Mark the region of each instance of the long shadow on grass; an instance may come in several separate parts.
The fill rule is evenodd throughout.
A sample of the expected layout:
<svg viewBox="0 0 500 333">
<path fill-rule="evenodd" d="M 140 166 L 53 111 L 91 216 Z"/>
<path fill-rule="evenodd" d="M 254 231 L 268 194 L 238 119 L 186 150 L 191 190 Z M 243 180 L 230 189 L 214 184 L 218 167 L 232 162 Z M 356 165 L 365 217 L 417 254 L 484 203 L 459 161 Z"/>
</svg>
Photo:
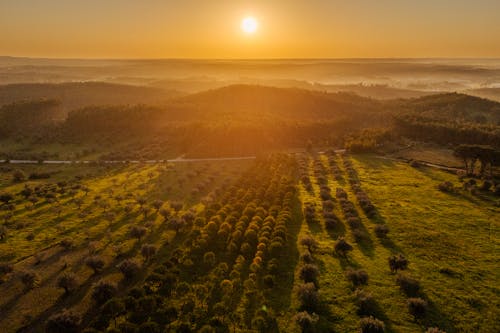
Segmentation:
<svg viewBox="0 0 500 333">
<path fill-rule="evenodd" d="M 280 269 L 277 275 L 277 280 L 274 288 L 270 290 L 268 299 L 271 307 L 277 312 L 286 311 L 291 307 L 291 293 L 293 289 L 295 269 L 299 260 L 299 251 L 297 247 L 297 240 L 303 218 L 300 201 L 296 197 L 294 200 L 291 223 L 288 226 L 288 235 L 287 246 L 280 259 L 279 264 Z"/>
</svg>

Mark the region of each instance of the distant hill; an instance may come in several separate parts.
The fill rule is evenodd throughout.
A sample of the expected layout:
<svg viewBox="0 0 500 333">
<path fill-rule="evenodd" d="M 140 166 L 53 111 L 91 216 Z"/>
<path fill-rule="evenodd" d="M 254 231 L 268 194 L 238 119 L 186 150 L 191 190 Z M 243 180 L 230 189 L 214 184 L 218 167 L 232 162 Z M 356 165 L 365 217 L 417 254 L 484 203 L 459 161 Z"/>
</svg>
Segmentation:
<svg viewBox="0 0 500 333">
<path fill-rule="evenodd" d="M 152 105 L 164 103 L 173 97 L 180 96 L 176 92 L 155 88 L 126 85 L 97 82 L 72 82 L 68 83 L 41 83 L 0 85 L 0 105 L 7 104 L 22 100 L 30 100 L 43 98 L 48 99 L 54 99 L 60 101 L 61 108 L 66 111 L 93 105 L 139 104 L 148 104 Z"/>
<path fill-rule="evenodd" d="M 420 98 L 397 101 L 394 104 L 397 108 L 398 113 L 402 110 L 421 116 L 434 119 L 439 121 L 472 123 L 483 124 L 496 125 L 500 124 L 500 103 L 490 100 L 464 94 L 454 93 L 448 93 L 422 97 Z"/>
<path fill-rule="evenodd" d="M 479 88 L 477 89 L 472 89 L 464 91 L 464 93 L 470 95 L 489 99 L 498 102 L 500 102 L 500 88 Z"/>
<path fill-rule="evenodd" d="M 289 121 L 294 120 L 313 121 L 333 119 L 344 116 L 354 117 L 361 114 L 372 113 L 380 110 L 381 103 L 375 100 L 348 93 L 330 93 L 294 88 L 282 88 L 254 85 L 233 85 L 225 87 L 207 91 L 175 99 L 175 103 L 189 105 L 197 110 L 197 117 L 208 119 L 212 118 L 225 119 L 247 119 L 262 120 L 268 118 L 281 119 Z"/>
</svg>

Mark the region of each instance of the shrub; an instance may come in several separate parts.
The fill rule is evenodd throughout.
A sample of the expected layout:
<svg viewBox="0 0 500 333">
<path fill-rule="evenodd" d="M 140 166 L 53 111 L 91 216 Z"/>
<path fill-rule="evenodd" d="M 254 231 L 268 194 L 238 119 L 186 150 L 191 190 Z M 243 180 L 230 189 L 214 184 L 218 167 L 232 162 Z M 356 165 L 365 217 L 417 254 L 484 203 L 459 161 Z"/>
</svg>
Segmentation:
<svg viewBox="0 0 500 333">
<path fill-rule="evenodd" d="M 99 305 L 101 305 L 105 303 L 109 300 L 116 294 L 117 290 L 117 289 L 116 285 L 110 282 L 101 280 L 96 284 L 94 285 L 91 296 L 94 301 Z"/>
<path fill-rule="evenodd" d="M 275 280 L 273 275 L 265 275 L 263 279 L 263 281 L 264 285 L 268 288 L 270 288 L 274 287 L 275 284 Z"/>
<path fill-rule="evenodd" d="M 127 259 L 123 261 L 117 266 L 117 267 L 123 275 L 124 275 L 125 279 L 131 279 L 139 272 L 141 267 L 140 266 L 135 260 Z"/>
<path fill-rule="evenodd" d="M 426 331 L 426 333 L 446 333 L 445 331 L 438 329 L 440 328 L 435 327 L 431 327 L 432 328 L 428 328 Z"/>
<path fill-rule="evenodd" d="M 314 262 L 314 259 L 310 252 L 306 250 L 301 256 L 301 260 L 305 263 L 311 264 L 310 263 Z"/>
<path fill-rule="evenodd" d="M 63 311 L 52 316 L 47 320 L 46 327 L 46 333 L 75 333 L 79 331 L 80 317 L 72 312 L 65 309 Z"/>
<path fill-rule="evenodd" d="M 26 175 L 25 174 L 23 171 L 18 169 L 19 170 L 15 170 L 12 175 L 14 183 L 15 182 L 21 182 L 25 180 L 26 179 Z"/>
<path fill-rule="evenodd" d="M 0 275 L 11 273 L 13 271 L 14 267 L 11 263 L 2 262 L 1 264 L 0 262 Z"/>
<path fill-rule="evenodd" d="M 20 272 L 20 279 L 26 288 L 27 289 L 32 289 L 38 285 L 39 281 L 39 277 L 35 272 L 31 271 L 22 271 L 24 272 Z"/>
<path fill-rule="evenodd" d="M 383 333 L 385 330 L 385 325 L 382 321 L 370 316 L 371 317 L 366 317 L 361 319 L 360 322 L 361 333 Z"/>
<path fill-rule="evenodd" d="M 94 271 L 94 274 L 96 274 L 104 267 L 105 263 L 103 259 L 99 256 L 96 255 L 88 257 L 85 261 L 85 264 Z"/>
<path fill-rule="evenodd" d="M 448 181 L 444 181 L 446 182 L 441 183 L 438 185 L 438 189 L 443 192 L 450 193 L 452 193 L 454 191 L 454 187 L 452 183 Z"/>
<path fill-rule="evenodd" d="M 69 249 L 73 248 L 74 244 L 73 240 L 69 238 L 65 238 L 59 242 L 59 245 L 65 249 L 66 250 L 71 250 Z"/>
<path fill-rule="evenodd" d="M 299 299 L 301 303 L 301 308 L 308 310 L 315 310 L 318 304 L 319 300 L 319 295 L 317 289 L 313 283 L 305 283 L 298 286 L 297 293 Z"/>
<path fill-rule="evenodd" d="M 213 267 L 215 265 L 216 259 L 214 252 L 213 252 L 209 251 L 211 252 L 206 252 L 203 257 L 203 263 L 209 267 Z"/>
<path fill-rule="evenodd" d="M 409 298 L 407 301 L 408 309 L 410 314 L 414 316 L 416 318 L 420 318 L 426 315 L 427 309 L 428 306 L 426 301 L 421 298 Z"/>
<path fill-rule="evenodd" d="M 399 273 L 396 281 L 399 286 L 404 293 L 410 296 L 414 296 L 417 295 L 420 289 L 420 285 L 419 281 L 407 275 Z"/>
<path fill-rule="evenodd" d="M 408 265 L 408 261 L 403 254 L 399 254 L 398 255 L 394 255 L 388 258 L 390 268 L 392 273 L 396 273 L 398 270 L 402 270 L 406 269 Z"/>
<path fill-rule="evenodd" d="M 157 251 L 157 247 L 155 245 L 151 244 L 146 244 L 141 247 L 141 253 L 145 260 L 149 260 L 151 257 L 155 255 Z"/>
<path fill-rule="evenodd" d="M 487 180 L 485 180 L 482 185 L 481 188 L 481 190 L 485 191 L 489 191 L 493 185 L 493 183 L 491 181 Z"/>
<path fill-rule="evenodd" d="M 361 269 L 357 270 L 349 269 L 345 272 L 347 279 L 355 286 L 357 286 L 367 284 L 368 280 L 368 276 L 367 272 Z"/>
<path fill-rule="evenodd" d="M 361 289 L 356 289 L 355 293 L 355 302 L 358 309 L 357 313 L 360 315 L 375 315 L 376 309 L 376 304 L 372 294 Z"/>
<path fill-rule="evenodd" d="M 335 243 L 334 248 L 336 253 L 344 257 L 345 257 L 347 252 L 353 250 L 353 247 L 349 244 L 347 242 L 344 237 L 339 237 Z"/>
<path fill-rule="evenodd" d="M 71 291 L 76 288 L 78 284 L 77 282 L 76 275 L 72 273 L 68 272 L 63 274 L 58 278 L 57 282 L 57 286 L 60 288 L 64 289 L 65 293 L 67 294 Z"/>
<path fill-rule="evenodd" d="M 145 227 L 139 226 L 133 226 L 130 230 L 130 234 L 133 238 L 137 238 L 139 240 L 146 234 L 147 230 Z"/>
<path fill-rule="evenodd" d="M 300 278 L 305 282 L 316 282 L 317 278 L 319 275 L 319 271 L 317 266 L 313 264 L 306 264 L 301 267 L 299 274 Z"/>
<path fill-rule="evenodd" d="M 319 317 L 316 313 L 310 314 L 306 311 L 302 311 L 302 312 L 297 313 L 294 318 L 297 324 L 301 327 L 302 331 L 303 332 L 307 332 L 313 329 L 315 325 L 318 321 Z"/>
<path fill-rule="evenodd" d="M 310 252 L 312 252 L 316 249 L 318 245 L 316 240 L 311 236 L 310 235 L 306 235 L 300 239 L 300 243 L 302 246 L 306 246 Z"/>
<path fill-rule="evenodd" d="M 386 238 L 389 231 L 389 228 L 385 225 L 379 224 L 375 226 L 374 230 L 377 237 L 382 238 Z"/>
</svg>

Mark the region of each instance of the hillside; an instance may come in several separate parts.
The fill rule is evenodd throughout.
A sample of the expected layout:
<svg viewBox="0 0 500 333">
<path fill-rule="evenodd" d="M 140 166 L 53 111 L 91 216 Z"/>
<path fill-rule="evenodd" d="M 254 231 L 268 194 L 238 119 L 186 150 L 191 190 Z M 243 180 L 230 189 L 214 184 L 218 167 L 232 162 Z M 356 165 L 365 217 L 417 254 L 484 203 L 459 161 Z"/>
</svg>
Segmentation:
<svg viewBox="0 0 500 333">
<path fill-rule="evenodd" d="M 178 93 L 162 89 L 118 84 L 114 84 L 99 82 L 70 82 L 66 83 L 35 83 L 0 85 L 0 105 L 11 103 L 22 100 L 40 99 L 41 98 L 59 100 L 63 109 L 67 111 L 93 105 L 132 104 L 161 104 L 167 101 L 171 98 L 179 95 Z"/>
<path fill-rule="evenodd" d="M 394 104 L 404 110 L 420 116 L 432 118 L 439 120 L 451 122 L 462 122 L 486 124 L 500 124 L 500 103 L 483 98 L 456 93 L 445 93 L 407 100 L 403 100 Z"/>
</svg>

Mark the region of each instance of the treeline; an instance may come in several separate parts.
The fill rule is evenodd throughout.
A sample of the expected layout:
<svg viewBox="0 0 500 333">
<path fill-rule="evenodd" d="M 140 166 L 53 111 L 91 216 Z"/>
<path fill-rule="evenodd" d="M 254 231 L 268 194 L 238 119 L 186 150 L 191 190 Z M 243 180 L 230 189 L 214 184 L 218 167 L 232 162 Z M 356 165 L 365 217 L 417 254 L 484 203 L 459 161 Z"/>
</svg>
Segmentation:
<svg viewBox="0 0 500 333">
<path fill-rule="evenodd" d="M 493 176 L 493 168 L 499 166 L 500 166 L 500 151 L 490 146 L 472 145 L 460 145 L 454 149 L 454 155 L 462 160 L 464 164 L 467 175 L 474 175 L 475 173 L 477 162 L 479 162 L 479 172 L 478 172 L 480 176 L 485 176 L 488 171 L 490 176 Z"/>
<path fill-rule="evenodd" d="M 482 125 L 471 123 L 456 123 L 451 120 L 447 121 L 439 121 L 435 119 L 414 115 L 403 114 L 394 117 L 395 130 L 401 135 L 415 139 L 425 141 L 430 141 L 442 144 L 470 144 L 491 145 L 496 147 L 500 147 L 500 127 L 493 125 Z"/>
<path fill-rule="evenodd" d="M 48 99 L 41 99 L 30 101 L 22 101 L 6 105 L 0 107 L 0 139 L 11 138 L 35 137 L 44 133 L 44 130 L 55 125 L 55 123 L 61 120 L 61 113 L 59 101 Z"/>
</svg>

